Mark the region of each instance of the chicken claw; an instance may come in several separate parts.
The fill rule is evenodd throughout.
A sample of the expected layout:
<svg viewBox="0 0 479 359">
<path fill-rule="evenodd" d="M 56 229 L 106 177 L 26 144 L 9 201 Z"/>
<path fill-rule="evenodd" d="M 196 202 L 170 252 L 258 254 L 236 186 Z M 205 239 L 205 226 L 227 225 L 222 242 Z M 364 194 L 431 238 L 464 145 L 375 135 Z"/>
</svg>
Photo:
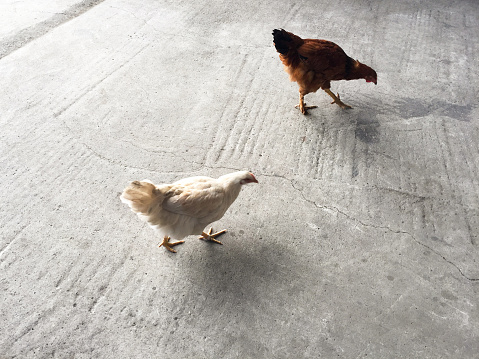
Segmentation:
<svg viewBox="0 0 479 359">
<path fill-rule="evenodd" d="M 330 95 L 333 99 L 334 101 L 330 103 L 333 104 L 335 103 L 338 104 L 341 108 L 346 109 L 351 109 L 352 107 L 342 102 L 340 99 L 339 92 L 336 97 L 332 91 L 331 93 L 330 89 L 324 89 L 324 91 Z"/>
<path fill-rule="evenodd" d="M 223 245 L 223 243 L 215 239 L 217 237 L 227 232 L 225 231 L 227 230 L 223 230 L 216 233 L 212 233 L 213 228 L 211 227 L 208 232 L 209 233 L 205 233 L 204 230 L 199 238 L 199 239 L 212 241 L 212 242 Z"/>
<path fill-rule="evenodd" d="M 299 104 L 295 105 L 295 108 L 299 108 L 301 112 L 305 115 L 309 115 L 308 114 L 307 110 L 316 108 L 319 106 L 306 106 L 306 105 L 304 102 L 302 107 L 301 104 Z"/>
<path fill-rule="evenodd" d="M 169 251 L 173 253 L 175 253 L 177 252 L 173 249 L 171 247 L 184 243 L 184 240 L 171 243 L 169 241 L 171 238 L 169 236 L 165 236 L 163 239 L 162 243 L 158 246 L 160 247 L 163 246 Z"/>
<path fill-rule="evenodd" d="M 319 106 L 306 106 L 306 104 L 304 101 L 304 95 L 301 95 L 300 93 L 300 99 L 299 104 L 296 105 L 295 108 L 299 108 L 301 112 L 305 115 L 309 114 L 308 113 L 307 110 L 310 109 L 316 108 Z"/>
</svg>

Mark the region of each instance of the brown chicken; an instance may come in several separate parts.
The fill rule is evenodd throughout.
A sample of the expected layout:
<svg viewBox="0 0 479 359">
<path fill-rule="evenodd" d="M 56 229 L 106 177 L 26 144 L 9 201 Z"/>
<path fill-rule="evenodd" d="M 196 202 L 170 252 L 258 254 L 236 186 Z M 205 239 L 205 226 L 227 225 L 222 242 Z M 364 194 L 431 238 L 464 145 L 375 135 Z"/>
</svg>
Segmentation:
<svg viewBox="0 0 479 359">
<path fill-rule="evenodd" d="M 340 100 L 339 94 L 336 96 L 330 89 L 330 82 L 334 80 L 347 80 L 364 79 L 368 82 L 372 82 L 377 85 L 377 74 L 372 68 L 355 60 L 350 57 L 336 44 L 327 40 L 311 39 L 303 39 L 287 31 L 275 29 L 273 30 L 274 44 L 276 49 L 279 53 L 280 58 L 285 67 L 285 71 L 289 74 L 290 80 L 298 83 L 300 96 L 298 106 L 303 114 L 307 114 L 307 110 L 318 106 L 307 106 L 304 102 L 304 96 L 309 93 L 314 92 L 321 88 L 332 97 L 335 103 L 344 109 L 351 108 Z"/>
</svg>

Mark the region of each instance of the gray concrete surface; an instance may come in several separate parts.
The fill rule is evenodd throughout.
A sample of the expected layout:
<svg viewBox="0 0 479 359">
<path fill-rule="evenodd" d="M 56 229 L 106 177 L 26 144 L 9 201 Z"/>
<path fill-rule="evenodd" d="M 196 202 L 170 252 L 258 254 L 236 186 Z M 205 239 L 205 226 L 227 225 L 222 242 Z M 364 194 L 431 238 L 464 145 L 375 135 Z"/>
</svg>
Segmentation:
<svg viewBox="0 0 479 359">
<path fill-rule="evenodd" d="M 1 165 L 0 314 L 0 358 L 479 358 L 479 242 L 479 68 L 479 3 L 475 1 L 370 1 L 174 1 L 160 0 L 50 1 L 2 1 L 0 16 L 0 161 Z M 261 185 L 247 187 L 215 228 L 229 228 L 223 246 L 209 245 L 190 236 L 175 256 L 157 247 L 160 239 L 119 201 L 119 194 L 128 181 L 146 178 L 163 183 L 198 174 L 215 176 L 244 168 L 255 172 Z M 340 44 L 348 54 L 372 66 L 378 73 L 378 86 L 361 81 L 335 83 L 333 87 L 354 110 L 342 111 L 323 92 L 306 96 L 307 103 L 319 105 L 307 118 L 297 111 L 297 85 L 289 82 L 272 44 L 271 30 L 281 27 L 305 37 L 327 38 Z"/>
</svg>

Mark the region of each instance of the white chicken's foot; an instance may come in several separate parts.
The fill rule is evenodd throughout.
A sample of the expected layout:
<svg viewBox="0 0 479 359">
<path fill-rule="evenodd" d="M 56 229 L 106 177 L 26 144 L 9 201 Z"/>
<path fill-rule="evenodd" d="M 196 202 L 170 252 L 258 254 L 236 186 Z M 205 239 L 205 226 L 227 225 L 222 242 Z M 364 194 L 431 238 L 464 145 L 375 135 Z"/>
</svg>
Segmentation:
<svg viewBox="0 0 479 359">
<path fill-rule="evenodd" d="M 340 99 L 339 93 L 338 92 L 337 96 L 329 89 L 324 89 L 325 92 L 332 97 L 334 101 L 330 103 L 332 104 L 336 103 L 338 105 L 342 108 L 345 109 L 351 109 L 352 107 L 342 102 Z"/>
<path fill-rule="evenodd" d="M 199 238 L 199 239 L 212 241 L 212 242 L 223 245 L 223 243 L 215 239 L 217 237 L 227 232 L 225 231 L 227 230 L 223 230 L 212 234 L 213 228 L 211 227 L 208 232 L 209 233 L 205 233 L 204 230 Z"/>
<path fill-rule="evenodd" d="M 176 253 L 176 251 L 170 247 L 172 247 L 185 242 L 183 241 L 179 241 L 170 243 L 169 240 L 172 239 L 168 236 L 164 236 L 162 243 L 158 246 L 160 247 L 163 246 L 169 251 L 173 253 Z"/>
</svg>

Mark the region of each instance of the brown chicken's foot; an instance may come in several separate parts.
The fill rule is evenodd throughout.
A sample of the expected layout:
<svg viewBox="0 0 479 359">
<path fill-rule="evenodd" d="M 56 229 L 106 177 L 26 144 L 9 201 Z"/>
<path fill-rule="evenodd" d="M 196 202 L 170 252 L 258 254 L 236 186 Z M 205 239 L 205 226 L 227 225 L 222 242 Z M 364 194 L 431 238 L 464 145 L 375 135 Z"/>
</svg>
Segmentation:
<svg viewBox="0 0 479 359">
<path fill-rule="evenodd" d="M 324 89 L 325 92 L 331 96 L 334 100 L 334 101 L 330 103 L 333 104 L 335 103 L 344 109 L 351 109 L 352 107 L 342 102 L 340 99 L 339 92 L 336 97 L 336 95 L 328 89 Z"/>
<path fill-rule="evenodd" d="M 164 236 L 162 243 L 158 246 L 160 247 L 163 246 L 169 251 L 173 253 L 175 253 L 177 252 L 173 249 L 171 247 L 184 243 L 184 241 L 172 242 L 171 244 L 169 241 L 171 238 L 168 236 Z"/>
<path fill-rule="evenodd" d="M 209 233 L 205 233 L 204 230 L 199 238 L 199 239 L 212 241 L 212 242 L 223 245 L 223 243 L 215 239 L 217 237 L 227 232 L 225 231 L 227 230 L 223 230 L 216 233 L 212 233 L 213 228 L 211 227 L 208 232 Z"/>
<path fill-rule="evenodd" d="M 308 114 L 307 110 L 310 109 L 317 108 L 317 106 L 306 106 L 306 104 L 304 101 L 304 95 L 300 93 L 299 100 L 299 104 L 294 107 L 301 109 L 299 110 L 305 115 L 307 115 Z"/>
<path fill-rule="evenodd" d="M 307 110 L 316 108 L 319 106 L 306 106 L 306 102 L 305 104 L 304 102 L 302 107 L 301 104 L 299 104 L 295 105 L 295 108 L 299 108 L 301 112 L 305 115 L 309 114 L 308 113 Z"/>
</svg>

